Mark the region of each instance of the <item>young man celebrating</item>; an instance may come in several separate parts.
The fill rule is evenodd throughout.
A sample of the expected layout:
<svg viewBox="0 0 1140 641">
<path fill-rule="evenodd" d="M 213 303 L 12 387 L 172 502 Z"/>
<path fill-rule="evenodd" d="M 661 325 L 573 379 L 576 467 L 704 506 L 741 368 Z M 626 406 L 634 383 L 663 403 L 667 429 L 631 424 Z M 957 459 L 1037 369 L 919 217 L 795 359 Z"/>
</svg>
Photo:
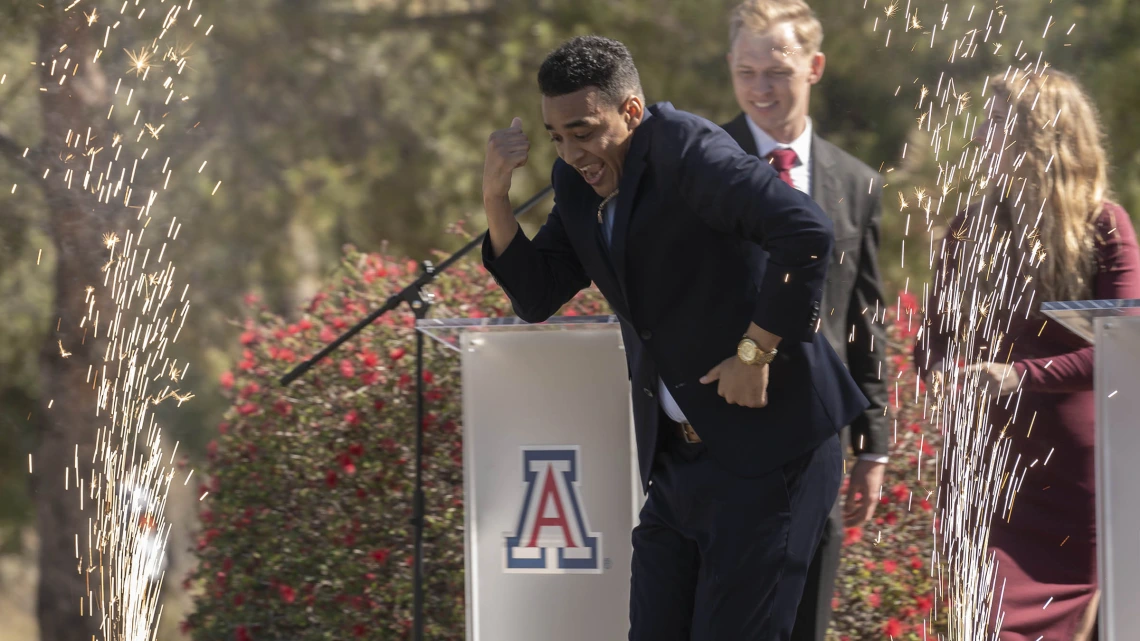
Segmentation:
<svg viewBox="0 0 1140 641">
<path fill-rule="evenodd" d="M 889 428 L 884 411 L 889 395 L 881 366 L 887 337 L 881 324 L 873 322 L 882 308 L 882 287 L 877 264 L 882 178 L 868 166 L 817 136 L 808 115 L 811 87 L 821 79 L 825 64 L 820 23 L 803 0 L 746 0 L 735 9 L 730 20 L 730 51 L 728 58 L 735 95 L 742 113 L 723 127 L 746 152 L 769 161 L 785 182 L 814 198 L 832 220 L 836 240 L 822 302 L 821 331 L 844 361 L 870 404 L 843 433 L 855 453 L 845 507 L 836 502 L 810 568 L 792 637 L 796 641 L 825 641 L 843 538 L 842 526 L 854 527 L 868 521 L 878 500 L 886 461 Z"/>
<path fill-rule="evenodd" d="M 555 206 L 534 239 L 527 239 L 513 217 L 508 195 L 513 171 L 527 162 L 529 143 L 519 118 L 489 137 L 482 190 L 490 231 L 483 247 L 483 262 L 509 296 L 518 315 L 528 322 L 543 322 L 593 280 L 620 319 L 630 375 L 640 475 L 648 496 L 634 533 L 630 613 L 632 641 L 764 641 L 788 638 L 809 563 L 839 489 L 841 472 L 840 429 L 867 408 L 865 399 L 826 340 L 817 333 L 822 292 L 833 243 L 831 222 L 809 197 L 786 185 L 767 162 L 747 154 L 717 125 L 664 103 L 646 107 L 636 68 L 626 47 L 613 40 L 592 36 L 573 39 L 549 55 L 538 72 L 544 126 L 560 157 L 552 166 Z M 764 248 L 765 263 L 757 262 L 757 246 Z"/>
</svg>

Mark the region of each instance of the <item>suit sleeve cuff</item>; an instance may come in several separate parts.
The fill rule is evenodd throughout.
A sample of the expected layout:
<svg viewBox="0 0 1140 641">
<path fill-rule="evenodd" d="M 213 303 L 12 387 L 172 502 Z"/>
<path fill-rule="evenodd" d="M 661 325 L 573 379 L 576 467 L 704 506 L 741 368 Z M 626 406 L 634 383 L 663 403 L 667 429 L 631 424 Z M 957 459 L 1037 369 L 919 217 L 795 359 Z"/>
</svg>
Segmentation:
<svg viewBox="0 0 1140 641">
<path fill-rule="evenodd" d="M 764 278 L 756 308 L 753 314 L 753 322 L 761 328 L 786 340 L 805 342 L 811 342 L 819 327 L 820 313 L 821 283 L 792 284 L 785 281 L 785 275 L 772 273 L 776 270 L 769 269 Z"/>
<path fill-rule="evenodd" d="M 861 460 L 885 464 L 889 462 L 889 458 L 888 455 L 882 454 L 861 454 L 858 456 L 858 460 Z"/>
<path fill-rule="evenodd" d="M 520 226 L 512 240 L 499 256 L 495 257 L 490 235 L 485 236 L 481 247 L 482 261 L 486 269 L 507 294 L 511 297 L 516 279 L 511 279 L 510 274 L 524 273 L 534 264 L 532 255 L 534 251 L 528 239 Z"/>
</svg>

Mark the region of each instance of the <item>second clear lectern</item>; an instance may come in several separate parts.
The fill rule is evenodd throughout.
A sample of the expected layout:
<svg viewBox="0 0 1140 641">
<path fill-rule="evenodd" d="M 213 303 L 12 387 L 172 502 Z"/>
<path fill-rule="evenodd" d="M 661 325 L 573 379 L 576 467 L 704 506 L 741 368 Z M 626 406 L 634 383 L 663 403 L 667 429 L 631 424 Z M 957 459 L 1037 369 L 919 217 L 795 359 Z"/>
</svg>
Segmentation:
<svg viewBox="0 0 1140 641">
<path fill-rule="evenodd" d="M 1099 632 L 1101 641 L 1127 641 L 1134 638 L 1140 628 L 1140 532 L 1140 300 L 1092 300 L 1042 303 L 1043 313 L 1095 345 L 1094 389 L 1096 394 L 1096 441 L 1098 574 L 1101 593 Z"/>
</svg>

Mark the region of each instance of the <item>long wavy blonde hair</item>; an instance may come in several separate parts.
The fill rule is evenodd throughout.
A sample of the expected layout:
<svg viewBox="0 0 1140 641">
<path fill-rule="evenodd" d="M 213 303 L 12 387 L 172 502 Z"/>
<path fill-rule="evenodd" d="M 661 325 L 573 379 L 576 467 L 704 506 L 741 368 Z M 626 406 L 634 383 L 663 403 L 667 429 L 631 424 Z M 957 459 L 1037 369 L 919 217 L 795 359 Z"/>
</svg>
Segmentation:
<svg viewBox="0 0 1140 641">
<path fill-rule="evenodd" d="M 1000 153 L 1009 154 L 1012 167 L 1007 180 L 997 181 L 992 188 L 998 201 L 999 217 L 1008 230 L 1013 230 L 1017 216 L 1031 226 L 1028 240 L 1020 249 L 1033 255 L 1036 301 L 1086 299 L 1091 293 L 1096 268 L 1094 247 L 1096 232 L 1094 222 L 1110 193 L 1107 156 L 1099 116 L 1094 105 L 1075 79 L 1067 74 L 1049 69 L 1039 73 L 1025 73 L 1014 69 L 989 79 L 994 95 L 1004 99 L 1010 106 L 1006 126 L 1006 147 Z"/>
</svg>

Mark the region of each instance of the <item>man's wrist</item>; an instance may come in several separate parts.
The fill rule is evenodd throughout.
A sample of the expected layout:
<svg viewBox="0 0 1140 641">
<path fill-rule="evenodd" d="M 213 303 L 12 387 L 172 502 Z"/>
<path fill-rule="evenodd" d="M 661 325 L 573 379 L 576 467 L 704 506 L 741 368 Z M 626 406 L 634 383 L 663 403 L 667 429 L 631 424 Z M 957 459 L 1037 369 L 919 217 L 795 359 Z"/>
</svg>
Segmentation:
<svg viewBox="0 0 1140 641">
<path fill-rule="evenodd" d="M 749 327 L 745 335 L 756 343 L 758 347 L 765 352 L 771 352 L 777 348 L 782 338 L 765 330 L 754 323 L 750 323 Z"/>
</svg>

